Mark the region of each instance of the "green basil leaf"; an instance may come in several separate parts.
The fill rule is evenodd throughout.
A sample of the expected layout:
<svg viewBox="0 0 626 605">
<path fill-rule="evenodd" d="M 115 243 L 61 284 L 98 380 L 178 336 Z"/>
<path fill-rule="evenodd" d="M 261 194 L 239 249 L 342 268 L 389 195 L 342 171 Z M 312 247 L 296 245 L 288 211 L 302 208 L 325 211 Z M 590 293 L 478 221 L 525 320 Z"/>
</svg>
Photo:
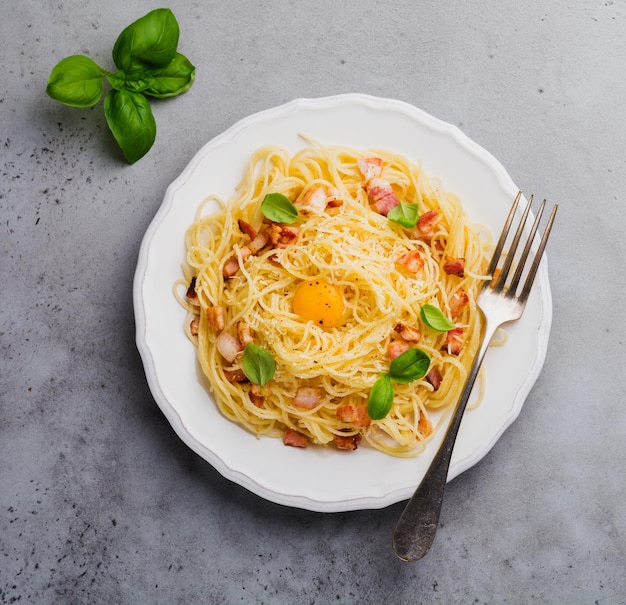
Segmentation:
<svg viewBox="0 0 626 605">
<path fill-rule="evenodd" d="M 156 135 L 156 124 L 148 101 L 143 94 L 129 91 L 123 90 L 111 90 L 105 98 L 104 110 L 107 123 L 126 158 L 131 164 L 143 157 L 150 149 L 154 142 Z"/>
<path fill-rule="evenodd" d="M 184 93 L 190 88 L 194 81 L 196 72 L 195 68 L 185 56 L 177 52 L 174 58 L 163 70 L 154 71 L 154 78 L 150 86 L 144 90 L 144 94 L 159 98 L 163 98 L 175 96 Z"/>
<path fill-rule="evenodd" d="M 261 204 L 261 210 L 265 217 L 275 222 L 289 224 L 294 223 L 298 216 L 298 211 L 294 204 L 285 196 L 279 193 L 270 193 L 265 196 Z"/>
<path fill-rule="evenodd" d="M 427 372 L 430 365 L 430 357 L 422 350 L 418 348 L 410 348 L 392 361 L 389 370 L 389 377 L 400 384 L 407 384 L 423 377 Z"/>
<path fill-rule="evenodd" d="M 164 8 L 153 10 L 131 24 L 122 31 L 115 43 L 113 50 L 113 59 L 117 68 L 127 70 L 144 67 L 165 67 L 170 63 L 176 54 L 179 37 L 179 25 L 171 10 Z"/>
<path fill-rule="evenodd" d="M 264 348 L 249 342 L 245 347 L 242 362 L 242 368 L 247 378 L 254 383 L 263 386 L 274 376 L 275 370 L 275 361 L 269 352 Z"/>
<path fill-rule="evenodd" d="M 129 72 L 121 70 L 111 74 L 107 74 L 106 78 L 113 88 L 117 90 L 123 90 L 123 89 L 135 92 L 140 92 L 144 91 L 152 85 L 155 79 L 154 76 L 142 70 L 136 70 Z"/>
<path fill-rule="evenodd" d="M 440 309 L 430 304 L 424 304 L 420 311 L 420 315 L 423 322 L 432 329 L 439 332 L 444 332 L 453 329 L 455 326 L 444 314 Z"/>
<path fill-rule="evenodd" d="M 52 69 L 46 89 L 47 94 L 52 98 L 66 105 L 74 107 L 90 107 L 94 105 L 100 100 L 103 89 L 102 79 L 106 72 L 91 59 L 81 55 L 73 55 L 63 59 Z"/>
<path fill-rule="evenodd" d="M 393 386 L 391 380 L 387 374 L 383 374 L 374 384 L 370 392 L 368 400 L 368 414 L 372 420 L 379 420 L 385 417 L 389 412 L 393 403 L 394 395 Z"/>
<path fill-rule="evenodd" d="M 401 201 L 397 206 L 390 210 L 387 216 L 389 220 L 393 221 L 408 229 L 414 228 L 416 226 L 418 218 L 418 205 L 414 203 L 406 203 Z"/>
</svg>

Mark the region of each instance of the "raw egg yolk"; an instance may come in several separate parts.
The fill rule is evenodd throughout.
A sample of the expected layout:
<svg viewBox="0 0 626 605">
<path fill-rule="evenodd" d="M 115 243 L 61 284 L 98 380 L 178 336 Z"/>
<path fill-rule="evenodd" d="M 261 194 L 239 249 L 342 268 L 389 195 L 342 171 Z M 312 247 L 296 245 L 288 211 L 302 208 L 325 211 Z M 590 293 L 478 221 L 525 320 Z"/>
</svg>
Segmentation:
<svg viewBox="0 0 626 605">
<path fill-rule="evenodd" d="M 313 321 L 317 325 L 325 329 L 335 327 L 342 322 L 344 310 L 344 301 L 341 289 L 323 279 L 315 279 L 310 281 L 302 282 L 297 286 L 293 302 L 293 311 L 302 318 Z"/>
</svg>

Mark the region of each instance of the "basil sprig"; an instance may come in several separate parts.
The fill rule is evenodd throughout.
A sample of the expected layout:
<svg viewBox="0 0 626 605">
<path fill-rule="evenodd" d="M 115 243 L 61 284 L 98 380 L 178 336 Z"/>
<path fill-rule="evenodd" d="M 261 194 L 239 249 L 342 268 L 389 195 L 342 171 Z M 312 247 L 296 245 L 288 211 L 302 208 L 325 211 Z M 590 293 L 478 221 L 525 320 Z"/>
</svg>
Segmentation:
<svg viewBox="0 0 626 605">
<path fill-rule="evenodd" d="M 444 314 L 440 309 L 430 304 L 426 304 L 421 307 L 420 314 L 422 321 L 430 328 L 438 332 L 445 332 L 453 329 L 455 326 Z"/>
<path fill-rule="evenodd" d="M 399 224 L 404 228 L 411 229 L 416 226 L 418 219 L 418 205 L 415 203 L 408 203 L 401 201 L 398 205 L 391 209 L 387 215 L 388 219 Z"/>
<path fill-rule="evenodd" d="M 242 363 L 242 368 L 246 376 L 250 381 L 263 387 L 267 382 L 273 378 L 276 369 L 275 362 L 271 354 L 264 348 L 253 343 L 248 343 L 245 348 Z"/>
<path fill-rule="evenodd" d="M 381 375 L 373 385 L 368 398 L 368 414 L 372 420 L 380 420 L 388 414 L 392 406 L 394 397 L 393 381 L 402 384 L 408 384 L 425 376 L 430 365 L 430 356 L 419 348 L 411 348 L 400 355 L 391 362 L 388 372 Z"/>
<path fill-rule="evenodd" d="M 51 71 L 46 91 L 50 97 L 68 106 L 83 108 L 94 106 L 102 99 L 104 79 L 112 88 L 105 97 L 104 112 L 108 126 L 129 163 L 134 163 L 145 155 L 153 145 L 157 130 L 151 108 L 146 96 L 164 98 L 178 95 L 188 90 L 195 79 L 195 68 L 188 59 L 177 51 L 180 32 L 176 18 L 170 9 L 162 8 L 151 11 L 125 28 L 115 42 L 112 54 L 117 71 L 108 71 L 88 57 L 81 55 L 73 55 L 61 60 Z"/>
<path fill-rule="evenodd" d="M 298 217 L 298 211 L 294 204 L 284 195 L 280 193 L 269 193 L 264 198 L 261 204 L 261 211 L 265 217 L 275 222 L 289 224 L 294 223 Z"/>
</svg>

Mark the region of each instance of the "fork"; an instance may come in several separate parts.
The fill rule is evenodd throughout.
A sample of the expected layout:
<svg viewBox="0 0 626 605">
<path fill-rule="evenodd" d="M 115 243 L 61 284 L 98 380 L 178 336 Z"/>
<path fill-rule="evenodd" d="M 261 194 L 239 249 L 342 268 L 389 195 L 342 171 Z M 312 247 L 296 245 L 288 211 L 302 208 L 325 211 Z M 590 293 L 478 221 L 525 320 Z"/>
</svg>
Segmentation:
<svg viewBox="0 0 626 605">
<path fill-rule="evenodd" d="M 484 281 L 476 300 L 483 319 L 483 331 L 481 344 L 472 364 L 463 389 L 440 447 L 421 482 L 399 518 L 393 534 L 392 547 L 398 558 L 407 561 L 419 560 L 426 555 L 433 543 L 438 524 L 453 449 L 462 418 L 486 351 L 497 328 L 506 323 L 520 318 L 526 305 L 555 217 L 558 206 L 554 205 L 520 292 L 520 282 L 526 266 L 546 203 L 545 198 L 539 208 L 523 249 L 516 262 L 515 256 L 522 238 L 533 200 L 531 195 L 522 214 L 519 225 L 505 255 L 503 251 L 522 195 L 521 190 L 515 198 L 494 251 L 487 271 L 489 286 L 484 288 Z M 514 262 L 517 267 L 512 271 Z"/>
</svg>

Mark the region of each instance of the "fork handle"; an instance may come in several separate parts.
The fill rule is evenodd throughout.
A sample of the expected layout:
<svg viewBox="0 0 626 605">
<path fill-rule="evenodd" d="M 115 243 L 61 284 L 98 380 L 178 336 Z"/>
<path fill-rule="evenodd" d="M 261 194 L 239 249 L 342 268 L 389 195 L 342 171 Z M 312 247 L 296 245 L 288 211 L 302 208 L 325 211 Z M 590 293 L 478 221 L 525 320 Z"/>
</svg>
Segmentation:
<svg viewBox="0 0 626 605">
<path fill-rule="evenodd" d="M 439 449 L 421 482 L 399 518 L 394 531 L 392 545 L 395 554 L 402 560 L 413 561 L 420 559 L 428 552 L 433 542 L 437 529 L 449 467 L 455 442 L 462 419 L 483 359 L 497 325 L 492 327 L 486 322 L 482 344 L 472 364 L 460 398 L 453 413 L 451 421 Z"/>
</svg>

